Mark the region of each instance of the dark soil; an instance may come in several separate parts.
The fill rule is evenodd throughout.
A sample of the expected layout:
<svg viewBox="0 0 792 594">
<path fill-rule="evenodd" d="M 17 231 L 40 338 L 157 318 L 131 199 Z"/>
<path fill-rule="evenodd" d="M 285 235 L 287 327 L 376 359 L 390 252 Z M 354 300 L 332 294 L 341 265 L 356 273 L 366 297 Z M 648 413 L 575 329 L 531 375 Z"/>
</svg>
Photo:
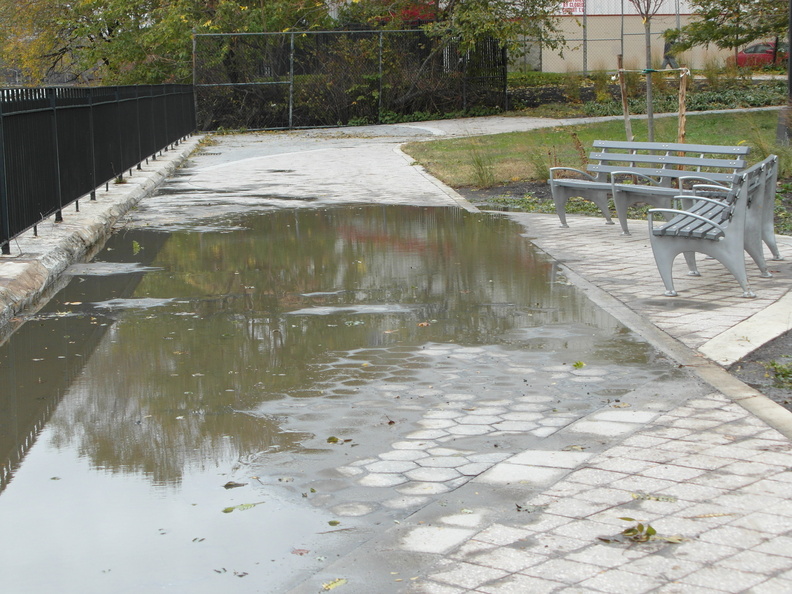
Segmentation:
<svg viewBox="0 0 792 594">
<path fill-rule="evenodd" d="M 786 381 L 777 376 L 772 368 L 773 364 L 790 367 L 790 376 L 792 376 L 792 332 L 788 332 L 761 347 L 740 361 L 731 366 L 729 370 L 735 377 L 756 389 L 779 404 L 792 412 L 792 377 Z M 510 210 L 503 203 L 503 198 L 519 199 L 529 193 L 539 199 L 551 201 L 549 185 L 543 182 L 522 181 L 484 189 L 472 188 L 456 188 L 458 192 L 470 202 L 483 210 Z M 781 195 L 786 207 L 792 211 L 792 193 L 788 192 Z"/>
<path fill-rule="evenodd" d="M 456 191 L 473 204 L 483 210 L 504 210 L 503 205 L 493 202 L 495 198 L 506 197 L 516 199 L 522 198 L 526 194 L 531 194 L 537 198 L 548 201 L 552 200 L 550 189 L 547 183 L 526 180 L 488 188 L 456 188 Z"/>
</svg>

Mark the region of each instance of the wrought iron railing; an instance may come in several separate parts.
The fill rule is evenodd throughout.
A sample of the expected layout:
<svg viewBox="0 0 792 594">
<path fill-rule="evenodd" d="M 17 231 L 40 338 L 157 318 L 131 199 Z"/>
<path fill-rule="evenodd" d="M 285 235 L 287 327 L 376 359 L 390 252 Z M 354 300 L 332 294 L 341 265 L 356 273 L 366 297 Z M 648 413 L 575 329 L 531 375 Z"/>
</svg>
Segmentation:
<svg viewBox="0 0 792 594">
<path fill-rule="evenodd" d="M 95 189 L 130 170 L 195 130 L 195 105 L 192 85 L 164 85 L 83 88 L 73 87 L 21 88 L 0 89 L 0 246 L 3 254 L 10 254 L 10 240 L 54 214 L 56 222 L 62 220 L 62 208 L 88 194 L 95 200 Z"/>
</svg>

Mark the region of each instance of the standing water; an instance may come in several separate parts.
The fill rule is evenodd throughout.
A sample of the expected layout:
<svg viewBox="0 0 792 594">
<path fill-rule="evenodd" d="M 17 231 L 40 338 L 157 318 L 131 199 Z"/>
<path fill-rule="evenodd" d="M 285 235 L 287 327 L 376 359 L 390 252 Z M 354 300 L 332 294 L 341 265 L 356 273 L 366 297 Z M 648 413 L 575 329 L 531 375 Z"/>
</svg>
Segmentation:
<svg viewBox="0 0 792 594">
<path fill-rule="evenodd" d="M 422 427 L 424 413 L 471 390 L 477 397 L 510 399 L 530 393 L 552 404 L 553 420 L 495 431 L 508 454 L 509 430 L 542 439 L 589 410 L 669 371 L 649 347 L 591 304 L 522 236 L 520 228 L 505 218 L 450 209 L 406 207 L 349 207 L 279 211 L 212 221 L 212 225 L 170 233 L 139 229 L 117 232 L 93 262 L 72 267 L 73 280 L 0 348 L 0 520 L 3 554 L 0 559 L 3 592 L 150 592 L 283 591 L 339 554 L 424 501 L 402 486 L 401 494 L 373 489 L 397 484 L 355 482 L 365 463 Z M 489 438 L 485 430 L 449 433 L 444 443 L 458 445 Z M 595 383 L 594 367 L 609 375 L 609 382 Z M 470 479 L 472 471 L 445 486 L 448 490 Z M 582 370 L 576 375 L 553 375 L 553 369 Z"/>
</svg>

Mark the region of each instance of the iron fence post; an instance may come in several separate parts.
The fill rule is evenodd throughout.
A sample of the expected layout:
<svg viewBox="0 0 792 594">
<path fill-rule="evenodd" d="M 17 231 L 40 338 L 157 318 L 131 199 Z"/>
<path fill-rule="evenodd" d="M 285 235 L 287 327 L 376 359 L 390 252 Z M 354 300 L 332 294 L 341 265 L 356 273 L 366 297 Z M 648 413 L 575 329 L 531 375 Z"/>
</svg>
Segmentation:
<svg viewBox="0 0 792 594">
<path fill-rule="evenodd" d="M 90 200 L 96 200 L 97 175 L 96 172 L 96 145 L 94 115 L 94 92 L 93 88 L 88 88 L 89 111 L 89 126 L 90 148 L 91 172 L 91 183 L 92 189 L 90 193 Z"/>
<path fill-rule="evenodd" d="M 295 51 L 294 42 L 294 33 L 290 33 L 290 61 L 289 66 L 290 70 L 289 75 L 289 111 L 288 120 L 290 129 L 293 128 L 293 111 L 294 89 L 294 49 Z"/>
<path fill-rule="evenodd" d="M 377 124 L 382 123 L 382 102 L 383 80 L 383 32 L 379 31 L 379 45 L 378 68 L 378 119 Z"/>
<path fill-rule="evenodd" d="M 10 255 L 10 242 L 11 238 L 9 201 L 7 193 L 7 176 L 5 160 L 5 143 L 4 126 L 3 103 L 4 97 L 0 97 L 0 222 L 2 222 L 2 227 L 0 230 L 0 243 L 3 255 Z"/>
<path fill-rule="evenodd" d="M 58 208 L 55 214 L 55 222 L 63 222 L 62 209 L 63 204 L 62 200 L 61 175 L 60 168 L 60 154 L 58 138 L 57 123 L 57 88 L 50 87 L 47 91 L 49 97 L 49 101 L 52 114 L 51 121 L 53 149 L 55 161 L 55 173 L 57 201 Z"/>
<path fill-rule="evenodd" d="M 143 158 L 142 151 L 142 136 L 141 125 L 140 102 L 140 87 L 136 85 L 135 96 L 136 131 L 137 135 L 137 164 L 136 169 L 141 171 Z"/>
</svg>

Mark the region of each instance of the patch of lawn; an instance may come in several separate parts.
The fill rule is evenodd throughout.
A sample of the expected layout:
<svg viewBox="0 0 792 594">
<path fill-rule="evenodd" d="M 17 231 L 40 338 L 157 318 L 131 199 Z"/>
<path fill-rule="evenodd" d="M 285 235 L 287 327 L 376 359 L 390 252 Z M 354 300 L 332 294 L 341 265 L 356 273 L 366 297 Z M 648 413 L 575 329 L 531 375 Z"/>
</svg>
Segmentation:
<svg viewBox="0 0 792 594">
<path fill-rule="evenodd" d="M 583 157 L 590 151 L 591 143 L 597 139 L 623 139 L 625 134 L 622 120 L 615 120 L 601 123 L 548 128 L 540 130 L 408 144 L 403 149 L 436 177 L 452 187 L 484 187 L 525 180 L 546 180 L 548 167 L 560 165 L 585 168 Z M 777 111 L 720 114 L 688 115 L 686 142 L 693 144 L 711 144 L 728 145 L 747 144 L 753 148 L 749 161 L 759 161 L 772 152 L 780 155 L 782 176 L 792 175 L 792 158 L 789 148 L 775 146 L 775 137 L 778 118 Z M 675 142 L 677 135 L 677 117 L 655 117 L 655 141 Z M 636 141 L 647 140 L 646 120 L 633 120 L 632 125 Z"/>
</svg>

